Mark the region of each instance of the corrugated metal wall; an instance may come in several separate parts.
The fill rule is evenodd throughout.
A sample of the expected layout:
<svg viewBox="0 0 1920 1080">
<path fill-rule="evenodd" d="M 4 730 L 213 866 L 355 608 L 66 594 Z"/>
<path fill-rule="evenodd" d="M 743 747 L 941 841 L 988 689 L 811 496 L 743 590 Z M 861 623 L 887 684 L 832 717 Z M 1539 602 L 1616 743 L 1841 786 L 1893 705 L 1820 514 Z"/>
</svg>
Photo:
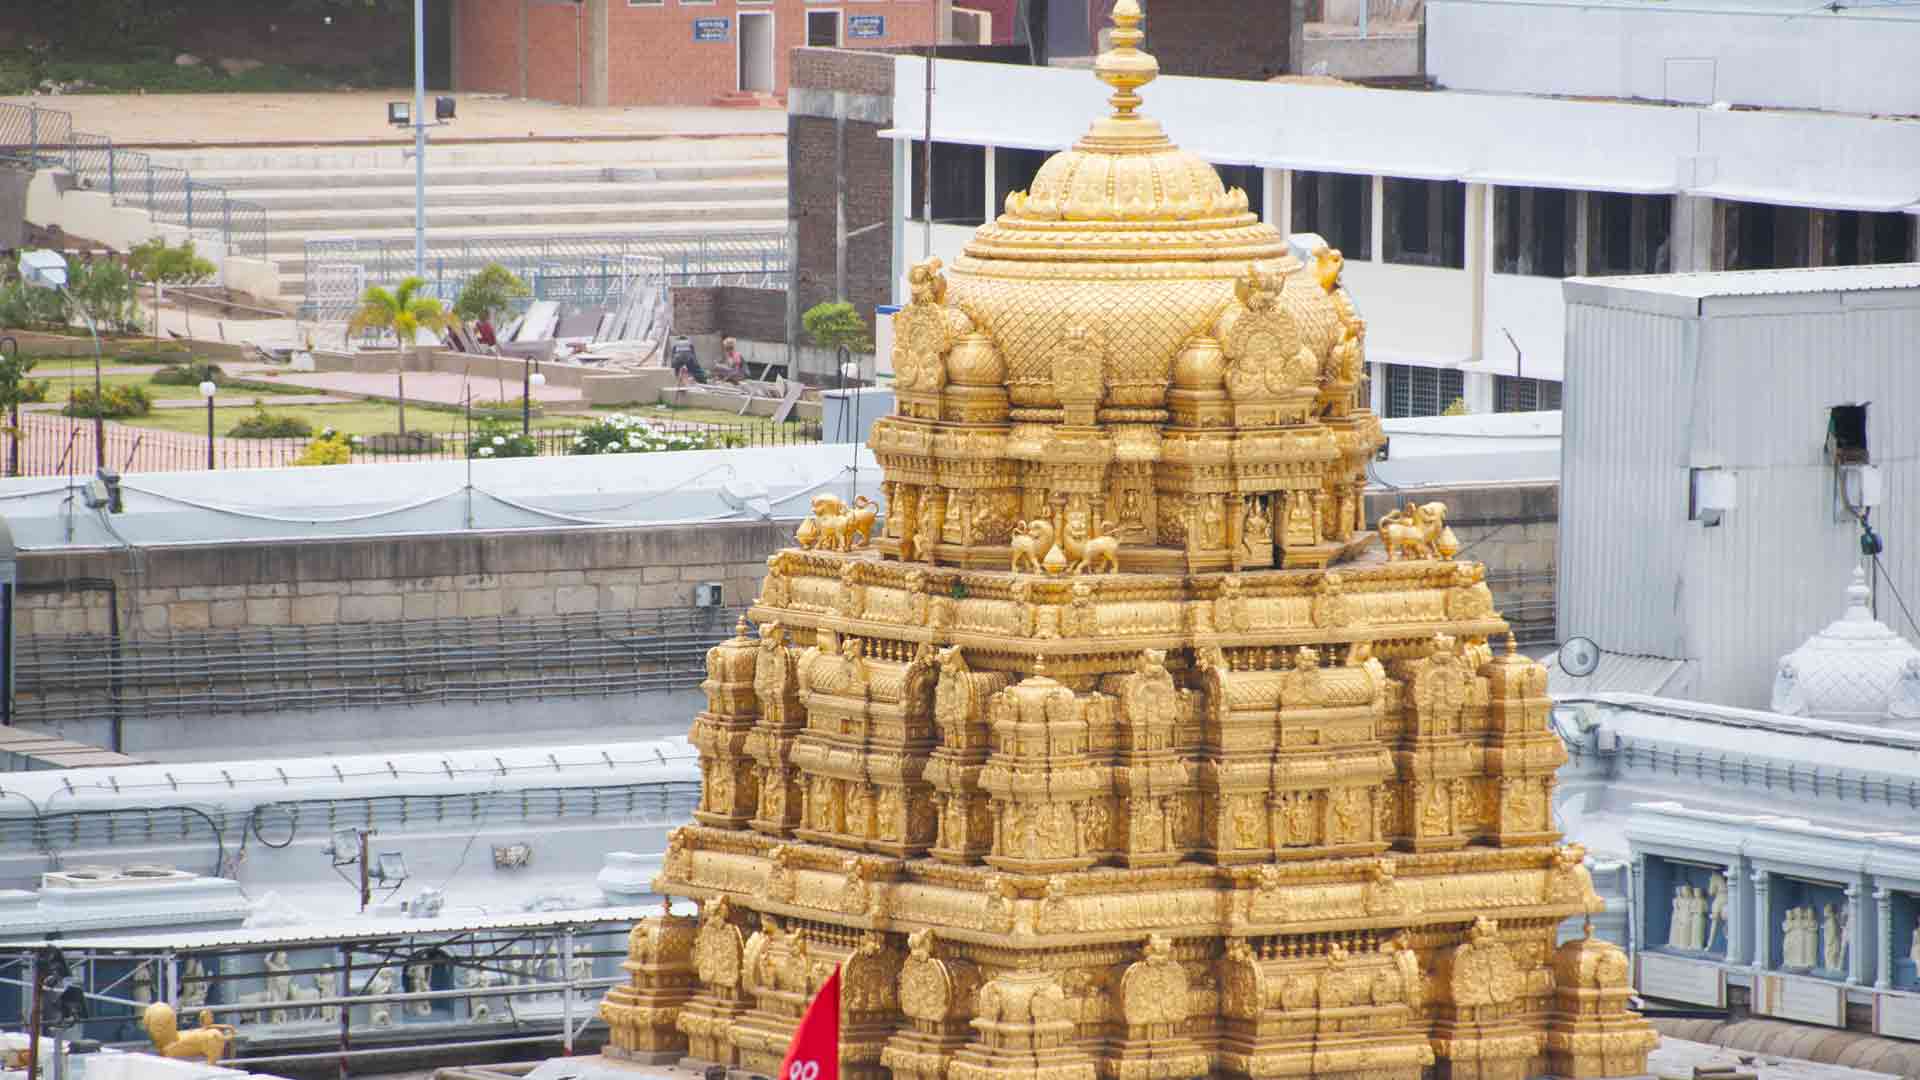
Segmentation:
<svg viewBox="0 0 1920 1080">
<path fill-rule="evenodd" d="M 1685 519 L 1687 507 L 1688 401 L 1692 393 L 1696 322 L 1634 311 L 1570 303 L 1567 309 L 1568 368 L 1563 397 L 1563 447 L 1557 626 L 1562 639 L 1584 635 L 1610 651 L 1671 657 L 1685 656 L 1679 590 L 1685 537 L 1671 526 Z"/>
<path fill-rule="evenodd" d="M 1569 306 L 1567 403 L 1559 585 L 1561 634 L 1591 636 L 1605 649 L 1698 659 L 1687 696 L 1730 705 L 1766 708 L 1777 658 L 1842 613 L 1845 587 L 1859 556 L 1857 524 L 1835 519 L 1833 470 L 1824 450 L 1830 407 L 1868 401 L 1872 456 L 1885 478 L 1885 498 L 1872 520 L 1888 546 L 1881 560 L 1894 588 L 1911 604 L 1920 599 L 1920 472 L 1915 468 L 1920 402 L 1920 299 L 1910 292 L 1788 295 L 1706 299 L 1697 321 L 1587 303 Z M 1738 507 L 1715 529 L 1686 522 L 1688 466 L 1722 466 L 1737 474 Z M 1919 641 L 1884 579 L 1878 590 L 1880 620 Z"/>
</svg>

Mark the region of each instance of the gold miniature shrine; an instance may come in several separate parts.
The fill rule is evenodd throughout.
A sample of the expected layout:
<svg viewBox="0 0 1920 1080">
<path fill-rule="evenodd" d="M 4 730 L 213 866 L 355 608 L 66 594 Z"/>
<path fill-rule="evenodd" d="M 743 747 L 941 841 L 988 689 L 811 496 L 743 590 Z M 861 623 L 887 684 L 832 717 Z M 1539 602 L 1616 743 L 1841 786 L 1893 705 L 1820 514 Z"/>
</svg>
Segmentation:
<svg viewBox="0 0 1920 1080">
<path fill-rule="evenodd" d="M 1566 751 L 1549 726 L 1545 669 L 1513 651 L 1478 564 L 1458 562 L 1443 505 L 1411 506 L 1368 530 L 1361 511 L 1366 463 L 1381 441 L 1363 386 L 1364 327 L 1339 284 L 1340 255 L 1323 249 L 1304 267 L 1205 162 L 1177 150 L 1137 108 L 1154 60 L 1138 50 L 1138 7 L 1119 0 L 1112 49 L 1096 63 L 1116 107 L 1074 149 L 1055 156 L 948 270 L 932 260 L 912 270 L 913 303 L 896 315 L 897 413 L 876 423 L 871 442 L 886 471 L 880 507 L 821 496 L 795 547 L 776 553 L 750 621 L 708 655 L 707 706 L 692 726 L 705 782 L 696 821 L 674 833 L 656 892 L 699 900 L 699 918 L 663 914 L 634 930 L 624 984 L 602 1003 L 617 1054 L 775 1071 L 810 996 L 837 966 L 843 970 L 842 1069 L 860 1080 L 1181 1080 L 1191 1077 L 1487 1078 L 1640 1075 L 1655 1036 L 1628 1008 L 1625 957 L 1590 936 L 1555 949 L 1557 926 L 1598 903 L 1577 848 L 1556 847 L 1550 792 Z"/>
</svg>

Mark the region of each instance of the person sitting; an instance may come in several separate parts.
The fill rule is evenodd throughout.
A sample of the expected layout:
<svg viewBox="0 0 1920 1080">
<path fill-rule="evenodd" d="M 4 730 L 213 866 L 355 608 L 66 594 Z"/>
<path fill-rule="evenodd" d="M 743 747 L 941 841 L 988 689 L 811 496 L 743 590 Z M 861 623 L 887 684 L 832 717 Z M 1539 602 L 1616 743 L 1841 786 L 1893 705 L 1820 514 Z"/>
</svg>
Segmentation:
<svg viewBox="0 0 1920 1080">
<path fill-rule="evenodd" d="M 722 355 L 716 366 L 716 373 L 720 381 L 731 384 L 738 384 L 747 378 L 747 367 L 744 358 L 737 348 L 737 340 L 730 336 L 722 339 Z"/>
<path fill-rule="evenodd" d="M 680 384 L 703 383 L 707 381 L 707 376 L 700 364 L 691 341 L 685 337 L 677 337 L 673 340 L 669 356 L 669 366 L 673 369 Z"/>
</svg>

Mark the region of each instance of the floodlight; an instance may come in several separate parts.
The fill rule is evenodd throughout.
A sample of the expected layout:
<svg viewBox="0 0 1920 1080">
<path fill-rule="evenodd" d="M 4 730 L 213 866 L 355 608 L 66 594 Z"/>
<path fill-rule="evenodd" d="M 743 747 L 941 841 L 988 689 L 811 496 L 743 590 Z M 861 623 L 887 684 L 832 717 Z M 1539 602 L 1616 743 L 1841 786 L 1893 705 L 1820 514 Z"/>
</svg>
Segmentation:
<svg viewBox="0 0 1920 1080">
<path fill-rule="evenodd" d="M 326 852 L 332 856 L 336 865 L 346 865 L 358 860 L 360 836 L 358 830 L 349 828 L 334 830 Z"/>
<path fill-rule="evenodd" d="M 404 127 L 412 125 L 411 110 L 410 102 L 400 101 L 387 103 L 387 116 L 389 125 Z"/>
<path fill-rule="evenodd" d="M 382 852 L 378 855 L 377 863 L 372 872 L 372 876 L 384 884 L 397 885 L 407 879 L 408 875 L 403 856 L 400 852 Z"/>
<path fill-rule="evenodd" d="M 63 289 L 68 283 L 68 270 L 65 258 L 59 254 L 48 250 L 34 250 L 21 253 L 19 257 L 19 268 L 23 278 L 30 285 L 52 289 Z"/>
</svg>

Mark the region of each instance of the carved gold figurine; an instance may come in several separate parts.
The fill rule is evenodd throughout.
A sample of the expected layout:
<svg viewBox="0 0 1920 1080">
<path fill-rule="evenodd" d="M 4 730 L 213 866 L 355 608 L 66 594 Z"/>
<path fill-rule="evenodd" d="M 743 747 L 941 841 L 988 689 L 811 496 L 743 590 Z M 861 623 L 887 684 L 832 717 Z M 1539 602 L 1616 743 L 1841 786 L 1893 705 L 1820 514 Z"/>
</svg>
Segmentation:
<svg viewBox="0 0 1920 1080">
<path fill-rule="evenodd" d="M 699 901 L 699 919 L 662 915 L 635 928 L 623 983 L 602 1002 L 614 1054 L 774 1074 L 814 990 L 842 971 L 841 1071 L 851 1080 L 1196 1080 L 1201 1077 L 1502 1080 L 1642 1074 L 1654 1034 L 1629 1008 L 1628 966 L 1619 948 L 1588 938 L 1556 946 L 1558 927 L 1600 905 L 1578 851 L 1557 846 L 1550 795 L 1566 749 L 1551 729 L 1544 667 L 1488 643 L 1507 632 L 1478 564 L 1461 561 L 1441 503 L 1410 506 L 1367 528 L 1365 471 L 1382 438 L 1364 395 L 1364 326 L 1340 282 L 1341 256 L 1323 248 L 1304 266 L 1207 163 L 1170 143 L 1139 93 L 1156 76 L 1135 0 L 1117 0 L 1111 48 L 1094 63 L 1113 106 L 1072 149 L 1053 156 L 948 265 L 931 259 L 909 270 L 910 303 L 895 315 L 896 410 L 872 427 L 886 508 L 820 496 L 792 548 L 775 554 L 748 627 L 711 651 L 693 736 L 705 781 L 696 821 L 673 832 L 654 891 Z"/>
</svg>

